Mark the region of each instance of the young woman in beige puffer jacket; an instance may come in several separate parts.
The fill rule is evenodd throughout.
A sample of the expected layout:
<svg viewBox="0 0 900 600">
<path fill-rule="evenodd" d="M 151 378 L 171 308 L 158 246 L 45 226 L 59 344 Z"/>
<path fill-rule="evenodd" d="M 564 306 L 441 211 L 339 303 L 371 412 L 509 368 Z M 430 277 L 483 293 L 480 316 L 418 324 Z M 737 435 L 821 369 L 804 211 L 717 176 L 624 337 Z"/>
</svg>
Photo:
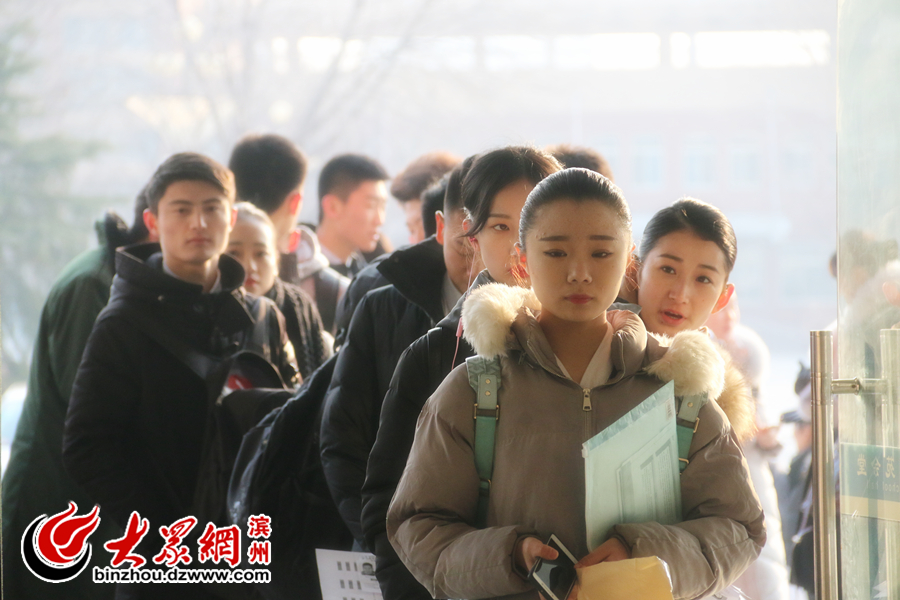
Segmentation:
<svg viewBox="0 0 900 600">
<path fill-rule="evenodd" d="M 491 285 L 480 288 L 465 302 L 463 317 L 465 336 L 481 356 L 500 356 L 502 375 L 498 395 L 501 414 L 496 427 L 493 474 L 486 527 L 478 530 L 474 525 L 480 485 L 473 454 L 475 396 L 464 364 L 453 371 L 429 400 L 420 417 L 411 456 L 388 513 L 387 534 L 405 565 L 436 598 L 538 597 L 525 575 L 537 557 L 554 558 L 555 551 L 541 543 L 554 533 L 577 557 L 596 561 L 655 555 L 669 563 L 676 598 L 701 598 L 729 585 L 757 556 L 765 540 L 764 516 L 749 478 L 737 435 L 719 404 L 711 400 L 702 410 L 681 483 L 684 522 L 672 526 L 653 523 L 618 524 L 599 548 L 587 548 L 584 508 L 585 483 L 581 444 L 617 420 L 668 381 L 674 379 L 676 396 L 707 392 L 710 399 L 720 398 L 725 387 L 725 362 L 706 335 L 686 331 L 669 340 L 649 335 L 641 319 L 628 311 L 610 311 L 631 254 L 630 214 L 619 189 L 600 175 L 581 169 L 568 169 L 547 178 L 529 195 L 520 222 L 521 252 L 534 291 Z"/>
</svg>

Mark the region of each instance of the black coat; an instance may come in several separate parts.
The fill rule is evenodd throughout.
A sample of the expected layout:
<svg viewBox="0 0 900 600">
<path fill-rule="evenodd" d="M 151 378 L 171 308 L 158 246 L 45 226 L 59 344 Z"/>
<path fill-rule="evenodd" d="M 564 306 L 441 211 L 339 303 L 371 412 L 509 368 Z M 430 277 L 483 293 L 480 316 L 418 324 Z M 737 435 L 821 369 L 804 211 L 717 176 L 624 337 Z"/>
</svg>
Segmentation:
<svg viewBox="0 0 900 600">
<path fill-rule="evenodd" d="M 132 510 L 150 521 L 150 532 L 136 550 L 152 564 L 152 558 L 163 544 L 157 529 L 191 514 L 210 395 L 205 382 L 134 323 L 130 313 L 137 309 L 194 349 L 224 358 L 248 343 L 258 302 L 271 302 L 245 294 L 240 287 L 245 275 L 240 265 L 226 254 L 219 258 L 222 292 L 203 294 L 201 287 L 169 276 L 162 269 L 162 258 L 155 243 L 119 249 L 109 305 L 98 315 L 75 380 L 67 416 L 63 442 L 63 462 L 69 473 L 101 507 L 100 517 L 115 521 L 123 530 Z M 280 312 L 268 310 L 269 346 L 264 353 L 288 381 L 295 375 L 285 345 L 287 339 Z M 204 590 L 192 585 L 120 586 L 117 597 L 204 598 Z M 198 546 L 187 544 L 195 561 Z M 198 523 L 193 533 L 199 534 L 206 523 Z"/>
<path fill-rule="evenodd" d="M 303 379 L 311 375 L 332 353 L 326 349 L 322 335 L 323 325 L 318 311 L 312 299 L 296 285 L 284 282 L 280 278 L 276 278 L 274 286 L 264 295 L 275 303 L 284 316 L 287 335 L 293 346 L 298 369 Z"/>
<path fill-rule="evenodd" d="M 422 408 L 427 400 L 453 368 L 475 354 L 469 343 L 457 335 L 464 299 L 462 297 L 451 312 L 439 322 L 435 329 L 411 344 L 399 360 L 381 409 L 380 427 L 370 453 L 362 495 L 361 525 L 367 546 L 376 556 L 376 572 L 385 600 L 429 600 L 431 596 L 402 563 L 388 540 L 386 529 L 386 519 L 389 506 L 406 464 L 414 438 L 417 420 Z M 475 281 L 471 289 L 492 281 L 485 270 Z"/>
<path fill-rule="evenodd" d="M 346 337 L 350 323 L 356 308 L 368 292 L 392 283 L 380 270 L 381 263 L 391 255 L 381 255 L 355 275 L 351 281 L 346 292 L 342 297 L 336 309 L 334 328 L 336 332 L 335 338 L 337 347 L 342 345 Z"/>
<path fill-rule="evenodd" d="M 367 292 L 355 311 L 345 342 L 341 349 L 325 404 L 321 430 L 322 461 L 328 486 L 343 518 L 358 544 L 363 543 L 359 520 L 361 508 L 360 492 L 364 482 L 369 452 L 375 440 L 382 401 L 400 356 L 409 344 L 425 333 L 443 316 L 441 292 L 446 271 L 441 247 L 432 237 L 420 243 L 397 251 L 380 263 L 379 270 L 393 284 Z"/>
</svg>

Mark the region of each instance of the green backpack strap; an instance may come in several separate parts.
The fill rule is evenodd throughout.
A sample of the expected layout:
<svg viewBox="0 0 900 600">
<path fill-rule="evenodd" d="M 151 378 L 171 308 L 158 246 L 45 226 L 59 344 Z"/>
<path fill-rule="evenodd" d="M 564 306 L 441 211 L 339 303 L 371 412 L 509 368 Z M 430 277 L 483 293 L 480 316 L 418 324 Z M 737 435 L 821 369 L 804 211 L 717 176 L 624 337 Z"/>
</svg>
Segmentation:
<svg viewBox="0 0 900 600">
<path fill-rule="evenodd" d="M 466 359 L 469 381 L 476 394 L 474 406 L 474 440 L 475 462 L 479 480 L 479 493 L 476 517 L 476 526 L 482 529 L 486 525 L 493 467 L 496 424 L 499 419 L 500 409 L 498 402 L 498 395 L 501 373 L 499 357 L 489 358 L 481 356 L 475 356 Z"/>
<path fill-rule="evenodd" d="M 676 419 L 676 426 L 680 472 L 683 472 L 689 463 L 688 458 L 693 436 L 699 424 L 699 412 L 708 401 L 708 397 L 706 391 L 696 395 L 679 397 L 680 403 Z"/>
</svg>

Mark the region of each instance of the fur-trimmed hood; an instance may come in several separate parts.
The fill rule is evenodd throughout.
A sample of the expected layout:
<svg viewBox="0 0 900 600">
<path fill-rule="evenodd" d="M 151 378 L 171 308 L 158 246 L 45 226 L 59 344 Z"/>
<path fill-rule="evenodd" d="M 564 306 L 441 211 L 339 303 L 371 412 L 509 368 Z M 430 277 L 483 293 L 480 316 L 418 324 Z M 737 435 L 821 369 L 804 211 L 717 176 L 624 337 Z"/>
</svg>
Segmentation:
<svg viewBox="0 0 900 600">
<path fill-rule="evenodd" d="M 610 384 L 642 371 L 652 375 L 665 382 L 674 381 L 676 395 L 683 396 L 706 392 L 709 398 L 716 400 L 728 417 L 736 434 L 742 441 L 752 437 L 754 430 L 754 405 L 749 387 L 728 356 L 703 331 L 683 331 L 671 338 L 648 333 L 640 318 L 630 311 L 610 311 L 607 316 L 614 332 L 612 353 L 613 373 Z M 495 283 L 485 285 L 471 292 L 462 309 L 463 330 L 465 338 L 479 355 L 491 357 L 517 355 L 558 376 L 563 376 L 552 351 L 535 318 L 541 307 L 532 290 Z"/>
</svg>

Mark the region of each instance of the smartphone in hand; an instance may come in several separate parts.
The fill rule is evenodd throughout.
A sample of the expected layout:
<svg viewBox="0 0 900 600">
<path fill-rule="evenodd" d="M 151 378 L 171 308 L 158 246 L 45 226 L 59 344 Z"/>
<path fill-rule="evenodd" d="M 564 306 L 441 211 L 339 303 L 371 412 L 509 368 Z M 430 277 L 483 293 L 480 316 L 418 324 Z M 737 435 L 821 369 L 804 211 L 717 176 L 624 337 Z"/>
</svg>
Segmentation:
<svg viewBox="0 0 900 600">
<path fill-rule="evenodd" d="M 566 600 L 577 579 L 576 572 L 574 566 L 577 561 L 554 534 L 545 544 L 558 551 L 558 558 L 552 561 L 538 558 L 529 573 L 528 578 L 548 600 Z"/>
</svg>

